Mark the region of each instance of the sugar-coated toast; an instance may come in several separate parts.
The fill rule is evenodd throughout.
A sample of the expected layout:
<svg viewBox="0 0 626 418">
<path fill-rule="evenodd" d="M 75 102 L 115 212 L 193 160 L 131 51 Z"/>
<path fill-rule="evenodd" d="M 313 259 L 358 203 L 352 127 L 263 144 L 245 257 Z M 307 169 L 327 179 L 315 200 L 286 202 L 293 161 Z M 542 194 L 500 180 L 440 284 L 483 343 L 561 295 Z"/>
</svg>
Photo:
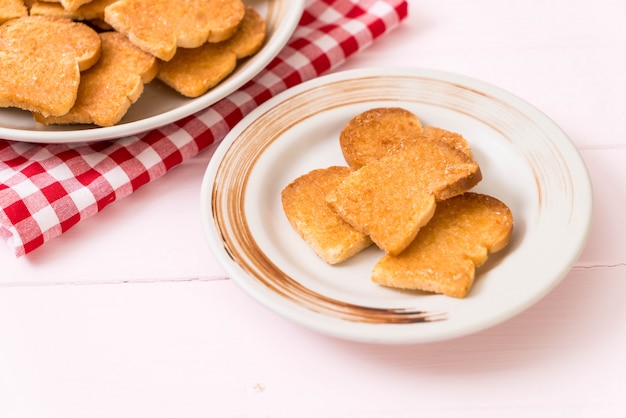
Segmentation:
<svg viewBox="0 0 626 418">
<path fill-rule="evenodd" d="M 474 282 L 475 268 L 480 266 L 487 260 L 488 254 L 501 250 L 508 244 L 512 232 L 514 221 L 510 209 L 498 199 L 487 195 L 468 192 L 439 203 L 432 219 L 422 228 L 417 236 L 407 249 L 395 256 L 387 255 L 383 256 L 372 270 L 372 281 L 385 286 L 407 289 L 414 289 L 443 294 L 461 299 L 468 294 Z"/>
<path fill-rule="evenodd" d="M 238 29 L 233 36 L 223 42 L 215 43 L 206 43 L 197 48 L 179 48 L 171 60 L 162 62 L 157 78 L 177 91 L 187 97 L 197 97 L 203 94 L 223 80 L 235 69 L 238 60 L 256 53 L 260 48 L 265 40 L 266 32 L 265 22 L 261 15 L 251 7 L 247 7 L 245 15 Z"/>
<path fill-rule="evenodd" d="M 470 146 L 466 139 L 459 133 L 449 131 L 438 127 L 430 126 L 425 126 L 422 131 L 420 136 L 420 140 L 432 140 L 445 142 L 460 151 L 473 158 L 473 154 Z"/>
<path fill-rule="evenodd" d="M 80 71 L 86 70 L 97 62 L 100 56 L 101 44 L 97 33 L 87 25 L 66 19 L 43 16 L 27 16 L 11 20 L 0 26 L 0 92 L 0 107 L 15 107 L 40 113 L 44 115 L 61 115 L 67 113 L 75 101 L 80 80 Z"/>
<path fill-rule="evenodd" d="M 63 115 L 52 117 L 45 117 L 39 114 L 34 114 L 37 121 L 46 124 L 67 124 L 71 123 L 94 124 L 101 126 L 111 126 L 117 123 L 142 93 L 144 85 L 154 78 L 158 69 L 156 58 L 144 52 L 128 41 L 127 37 L 117 32 L 111 31 L 100 33 L 102 49 L 101 57 L 97 64 L 83 73 L 75 104 L 69 112 Z"/>
<path fill-rule="evenodd" d="M 74 20 L 81 21 L 103 20 L 105 8 L 118 0 L 93 0 L 75 9 L 67 10 L 62 4 L 43 1 L 35 1 L 30 8 L 30 15 L 38 15 L 64 17 Z"/>
<path fill-rule="evenodd" d="M 241 0 L 179 0 L 175 1 L 161 0 L 119 0 L 106 8 L 104 20 L 116 30 L 126 35 L 130 41 L 145 51 L 164 61 L 169 61 L 175 54 L 178 47 L 187 48 L 196 48 L 207 42 L 220 42 L 227 39 L 235 33 L 245 13 L 245 6 Z"/>
<path fill-rule="evenodd" d="M 330 206 L 352 227 L 370 236 L 373 242 L 388 254 L 397 255 L 405 249 L 434 214 L 437 202 L 462 193 L 470 189 L 482 179 L 480 166 L 464 153 L 443 142 L 437 141 L 417 141 L 376 161 L 371 162 L 348 175 L 335 190 L 328 193 L 326 199 Z"/>
<path fill-rule="evenodd" d="M 371 109 L 361 113 L 354 117 L 345 125 L 340 134 L 339 140 L 342 153 L 348 165 L 354 168 L 360 168 L 368 163 L 379 159 L 383 156 L 402 147 L 402 142 L 408 140 L 413 141 L 418 138 L 422 130 L 422 123 L 416 115 L 406 109 L 397 107 L 381 107 Z"/>
<path fill-rule="evenodd" d="M 341 219 L 326 203 L 325 198 L 328 191 L 333 189 L 351 173 L 351 168 L 340 166 L 333 166 L 323 169 L 317 169 L 297 178 L 284 188 L 281 194 L 281 199 L 284 211 L 291 225 L 316 254 L 328 264 L 337 264 L 352 256 L 373 243 L 367 235 L 357 231 Z"/>
<path fill-rule="evenodd" d="M 419 141 L 443 141 L 472 157 L 472 152 L 469 144 L 465 138 L 460 134 L 432 126 L 424 126 L 419 118 L 413 113 L 406 109 L 397 107 L 378 107 L 363 112 L 354 117 L 345 125 L 340 134 L 340 147 L 343 155 L 348 165 L 354 168 L 359 168 L 388 154 L 401 149 L 407 143 Z"/>
<path fill-rule="evenodd" d="M 22 0 L 3 0 L 0 4 L 0 25 L 7 21 L 20 17 L 28 15 L 28 10 L 26 6 Z"/>
</svg>

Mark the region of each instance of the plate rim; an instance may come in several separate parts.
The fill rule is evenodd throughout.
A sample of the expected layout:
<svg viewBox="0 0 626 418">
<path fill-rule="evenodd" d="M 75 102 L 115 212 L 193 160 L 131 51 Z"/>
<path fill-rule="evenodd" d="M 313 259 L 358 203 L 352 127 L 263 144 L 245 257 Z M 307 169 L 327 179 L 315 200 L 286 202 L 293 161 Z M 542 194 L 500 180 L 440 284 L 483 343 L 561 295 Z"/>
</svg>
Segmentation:
<svg viewBox="0 0 626 418">
<path fill-rule="evenodd" d="M 505 90 L 480 80 L 456 73 L 425 68 L 407 67 L 372 67 L 360 69 L 341 71 L 314 79 L 292 88 L 272 98 L 245 117 L 227 136 L 218 147 L 210 160 L 203 178 L 200 192 L 202 220 L 205 238 L 217 259 L 233 280 L 252 297 L 280 315 L 324 334 L 356 341 L 394 344 L 427 342 L 445 340 L 470 334 L 487 328 L 510 319 L 540 300 L 562 281 L 582 252 L 588 239 L 593 209 L 593 193 L 589 176 L 585 163 L 580 153 L 564 131 L 551 119 L 532 104 Z M 558 277 L 553 278 L 533 300 L 509 310 L 504 317 L 494 318 L 452 335 L 437 335 L 423 336 L 391 334 L 383 336 L 373 336 L 367 332 L 353 330 L 346 334 L 345 330 L 332 329 L 306 316 L 292 316 L 294 306 L 278 306 L 270 295 L 259 293 L 255 287 L 256 277 L 251 277 L 240 269 L 232 256 L 226 253 L 221 241 L 213 229 L 214 220 L 211 212 L 213 183 L 219 164 L 231 145 L 235 142 L 242 131 L 256 119 L 282 102 L 313 87 L 344 80 L 367 77 L 371 75 L 397 77 L 397 76 L 426 77 L 448 81 L 480 91 L 488 91 L 509 103 L 523 105 L 524 113 L 533 112 L 532 119 L 540 118 L 542 123 L 549 124 L 551 129 L 557 129 L 566 143 L 559 143 L 559 148 L 565 145 L 569 154 L 569 164 L 577 166 L 576 191 L 589 199 L 582 200 L 586 207 L 577 208 L 583 215 L 584 224 L 576 225 L 580 229 L 578 245 L 563 262 Z"/>
<path fill-rule="evenodd" d="M 141 134 L 164 126 L 184 118 L 202 110 L 216 103 L 243 86 L 257 75 L 279 54 L 295 31 L 304 11 L 306 0 L 283 0 L 286 5 L 285 19 L 280 22 L 272 36 L 250 60 L 254 60 L 254 65 L 248 65 L 230 79 L 218 85 L 214 90 L 210 90 L 202 96 L 192 99 L 187 103 L 165 112 L 134 121 L 107 127 L 88 127 L 84 129 L 62 130 L 48 130 L 8 128 L 0 125 L 0 139 L 13 141 L 46 144 L 77 143 L 111 140 Z M 268 4 L 274 0 L 264 0 Z M 213 96 L 212 92 L 219 92 Z M 210 98 L 203 101 L 203 97 Z"/>
</svg>

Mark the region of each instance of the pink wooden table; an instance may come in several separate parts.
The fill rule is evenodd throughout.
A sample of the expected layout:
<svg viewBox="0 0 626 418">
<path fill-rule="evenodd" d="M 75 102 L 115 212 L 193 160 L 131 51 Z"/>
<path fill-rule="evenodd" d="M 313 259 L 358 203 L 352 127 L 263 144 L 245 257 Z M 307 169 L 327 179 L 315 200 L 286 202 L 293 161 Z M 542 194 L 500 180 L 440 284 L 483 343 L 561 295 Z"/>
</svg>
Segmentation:
<svg viewBox="0 0 626 418">
<path fill-rule="evenodd" d="M 386 346 L 343 341 L 309 331 L 263 308 L 227 277 L 207 246 L 201 227 L 198 190 L 212 151 L 203 153 L 25 257 L 16 259 L 5 245 L 0 245 L 0 417 L 76 418 L 95 417 L 420 417 L 626 417 L 626 123 L 626 3 L 622 0 L 581 1 L 533 0 L 522 3 L 482 0 L 476 2 L 417 0 L 410 2 L 409 17 L 402 26 L 350 60 L 340 70 L 378 66 L 416 66 L 456 72 L 488 82 L 516 94 L 545 112 L 568 134 L 586 162 L 593 183 L 595 206 L 589 242 L 571 272 L 549 295 L 515 318 L 476 334 L 447 341 L 418 345 Z M 173 211 L 181 221 L 175 225 L 168 221 Z"/>
</svg>

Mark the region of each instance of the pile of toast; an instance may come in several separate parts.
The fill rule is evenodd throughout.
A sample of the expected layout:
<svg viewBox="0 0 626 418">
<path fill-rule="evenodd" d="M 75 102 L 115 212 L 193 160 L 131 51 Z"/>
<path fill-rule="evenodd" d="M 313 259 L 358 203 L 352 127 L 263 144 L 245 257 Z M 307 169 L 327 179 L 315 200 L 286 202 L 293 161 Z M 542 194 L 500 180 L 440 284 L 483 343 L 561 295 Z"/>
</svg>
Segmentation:
<svg viewBox="0 0 626 418">
<path fill-rule="evenodd" d="M 395 107 L 373 108 L 356 116 L 345 125 L 338 139 L 347 165 L 316 169 L 295 179 L 282 190 L 281 198 L 284 211 L 291 225 L 320 258 L 330 265 L 340 263 L 373 244 L 385 253 L 373 267 L 371 278 L 375 283 L 391 287 L 426 291 L 462 298 L 468 294 L 474 282 L 475 270 L 487 260 L 488 253 L 499 251 L 508 244 L 513 228 L 513 217 L 509 208 L 497 198 L 469 191 L 482 180 L 482 174 L 468 143 L 462 135 L 436 127 L 424 126 L 416 115 L 406 109 Z"/>
<path fill-rule="evenodd" d="M 15 107 L 32 112 L 37 121 L 44 124 L 94 124 L 100 126 L 110 126 L 118 123 L 143 92 L 144 85 L 156 78 L 186 97 L 198 97 L 221 82 L 233 71 L 240 60 L 258 52 L 266 38 L 266 23 L 259 13 L 239 0 L 52 0 L 39 1 L 4 0 L 0 5 L 0 107 Z"/>
</svg>

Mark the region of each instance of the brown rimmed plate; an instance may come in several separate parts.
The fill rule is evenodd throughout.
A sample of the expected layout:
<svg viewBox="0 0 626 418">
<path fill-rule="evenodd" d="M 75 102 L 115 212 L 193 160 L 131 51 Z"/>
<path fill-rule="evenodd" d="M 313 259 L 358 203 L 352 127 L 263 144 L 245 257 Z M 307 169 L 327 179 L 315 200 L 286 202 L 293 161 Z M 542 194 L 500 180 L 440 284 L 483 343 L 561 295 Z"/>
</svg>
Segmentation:
<svg viewBox="0 0 626 418">
<path fill-rule="evenodd" d="M 209 164 L 202 184 L 201 199 L 204 228 L 210 247 L 232 279 L 258 301 L 283 316 L 319 332 L 351 340 L 389 344 L 429 342 L 453 338 L 480 331 L 511 318 L 539 300 L 567 275 L 586 243 L 592 211 L 591 185 L 584 162 L 564 132 L 542 112 L 515 96 L 489 84 L 460 75 L 424 69 L 404 68 L 378 68 L 341 72 L 312 80 L 289 90 L 263 104 L 236 126 L 219 146 Z M 349 119 L 368 109 L 383 106 L 401 106 L 416 113 L 423 123 L 462 133 L 469 142 L 483 173 L 483 181 L 473 190 L 497 197 L 510 207 L 515 218 L 515 228 L 508 248 L 492 256 L 477 272 L 475 283 L 467 298 L 458 299 L 421 292 L 402 291 L 382 287 L 370 281 L 370 270 L 382 253 L 372 247 L 338 266 L 326 265 L 291 228 L 282 210 L 280 192 L 289 182 L 308 171 L 332 165 L 345 165 L 339 146 L 338 134 Z"/>
</svg>

